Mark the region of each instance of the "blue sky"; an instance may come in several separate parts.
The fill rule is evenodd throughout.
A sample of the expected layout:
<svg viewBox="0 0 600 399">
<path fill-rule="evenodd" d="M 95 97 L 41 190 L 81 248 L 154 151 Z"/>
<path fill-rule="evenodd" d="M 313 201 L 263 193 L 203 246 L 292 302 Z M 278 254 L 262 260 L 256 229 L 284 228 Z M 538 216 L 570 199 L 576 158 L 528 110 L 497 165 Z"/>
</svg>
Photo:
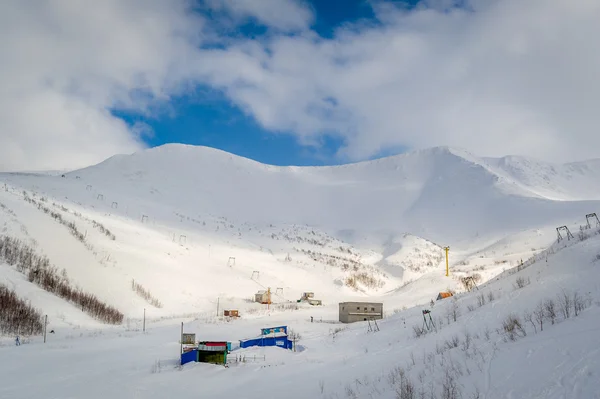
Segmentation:
<svg viewBox="0 0 600 399">
<path fill-rule="evenodd" d="M 171 142 L 210 146 L 274 165 L 322 165 L 355 162 L 403 152 L 441 146 L 459 147 L 481 157 L 521 155 L 552 162 L 568 162 L 600 157 L 599 114 L 593 104 L 600 102 L 600 88 L 596 72 L 600 67 L 596 49 L 600 30 L 600 2 L 582 1 L 581 7 L 568 6 L 564 0 L 525 1 L 515 0 L 140 0 L 96 2 L 93 10 L 81 2 L 0 2 L 0 16 L 6 16 L 0 27 L 0 46 L 5 54 L 0 71 L 0 171 L 75 169 L 92 165 L 118 154 L 127 154 Z M 140 136 L 144 130 L 154 134 Z"/>
<path fill-rule="evenodd" d="M 167 143 L 179 143 L 208 146 L 220 149 L 265 163 L 276 165 L 328 165 L 341 163 L 335 154 L 343 143 L 341 138 L 330 135 L 322 136 L 318 141 L 320 146 L 306 146 L 299 143 L 296 135 L 286 132 L 276 132 L 264 130 L 251 116 L 246 115 L 225 97 L 207 87 L 191 96 L 176 98 L 170 104 L 171 112 L 158 114 L 148 117 L 116 111 L 112 113 L 122 118 L 130 125 L 136 122 L 143 122 L 149 125 L 155 133 L 150 137 L 144 137 L 144 141 L 150 146 L 157 146 Z M 347 23 L 361 21 L 372 24 L 377 23 L 371 6 L 364 0 L 313 0 L 309 2 L 315 15 L 315 20 L 312 29 L 324 38 L 333 38 L 335 29 Z M 264 33 L 264 27 L 250 23 L 238 28 L 237 35 L 242 34 L 249 36 Z M 405 146 L 396 146 L 379 152 L 370 159 L 395 154 L 406 150 Z M 418 0 L 395 1 L 409 7 L 415 4 Z"/>
</svg>

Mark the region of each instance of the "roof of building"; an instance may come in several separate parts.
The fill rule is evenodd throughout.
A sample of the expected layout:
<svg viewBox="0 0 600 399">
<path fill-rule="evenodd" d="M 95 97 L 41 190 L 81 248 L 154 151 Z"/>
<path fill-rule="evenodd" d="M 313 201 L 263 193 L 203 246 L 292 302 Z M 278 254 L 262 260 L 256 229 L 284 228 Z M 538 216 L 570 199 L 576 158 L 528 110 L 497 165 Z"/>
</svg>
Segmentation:
<svg viewBox="0 0 600 399">
<path fill-rule="evenodd" d="M 379 305 L 383 305 L 383 303 L 377 302 L 342 302 L 338 303 L 341 305 L 354 304 L 362 304 Z"/>
</svg>

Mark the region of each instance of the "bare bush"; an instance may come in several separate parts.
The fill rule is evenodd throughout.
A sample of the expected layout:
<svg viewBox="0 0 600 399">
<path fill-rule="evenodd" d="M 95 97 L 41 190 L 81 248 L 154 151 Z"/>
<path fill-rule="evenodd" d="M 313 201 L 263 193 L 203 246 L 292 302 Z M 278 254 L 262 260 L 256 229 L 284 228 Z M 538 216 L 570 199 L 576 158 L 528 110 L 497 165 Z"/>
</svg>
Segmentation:
<svg viewBox="0 0 600 399">
<path fill-rule="evenodd" d="M 518 316 L 511 314 L 506 317 L 502 324 L 502 327 L 506 335 L 506 337 L 512 341 L 515 341 L 518 337 L 522 337 L 526 336 L 526 332 Z"/>
<path fill-rule="evenodd" d="M 465 330 L 464 333 L 464 338 L 462 342 L 461 349 L 464 351 L 466 351 L 470 349 L 472 341 L 472 337 L 470 332 Z"/>
<path fill-rule="evenodd" d="M 515 289 L 520 289 L 530 284 L 530 280 L 529 276 L 526 280 L 524 277 L 518 277 L 515 281 Z"/>
<path fill-rule="evenodd" d="M 563 290 L 562 289 L 562 293 L 557 294 L 557 299 L 559 308 L 562 314 L 564 319 L 566 319 L 570 318 L 571 314 L 571 309 L 573 305 L 573 302 L 571 297 L 567 291 Z"/>
<path fill-rule="evenodd" d="M 385 285 L 384 281 L 376 277 L 372 273 L 362 272 L 358 272 L 352 274 L 345 279 L 345 285 L 354 289 L 358 290 L 360 284 L 368 288 L 372 289 L 381 288 Z"/>
<path fill-rule="evenodd" d="M 451 339 L 445 341 L 444 343 L 444 347 L 449 350 L 450 349 L 458 347 L 458 346 L 460 342 L 459 337 L 456 335 L 455 335 L 451 337 Z"/>
<path fill-rule="evenodd" d="M 410 378 L 406 374 L 405 370 L 401 367 L 396 367 L 392 369 L 388 376 L 388 381 L 393 388 L 394 386 L 396 393 L 396 399 L 416 399 L 416 389 L 414 384 Z"/>
<path fill-rule="evenodd" d="M 450 368 L 445 368 L 444 378 L 442 382 L 442 399 L 458 399 L 462 397 L 455 374 Z"/>
<path fill-rule="evenodd" d="M 482 279 L 481 275 L 477 273 L 473 274 L 469 276 L 461 277 L 459 279 L 463 286 L 466 292 L 467 291 L 471 291 L 476 285 L 476 283 L 480 282 Z"/>
<path fill-rule="evenodd" d="M 85 292 L 79 288 L 73 288 L 70 284 L 67 274 L 64 268 L 60 274 L 57 268 L 50 264 L 48 257 L 37 255 L 33 249 L 19 240 L 14 238 L 3 236 L 0 240 L 0 258 L 10 265 L 16 267 L 17 271 L 27 276 L 28 280 L 45 290 L 58 296 L 72 303 L 91 316 L 106 323 L 113 324 L 121 324 L 123 320 L 123 314 L 113 307 L 104 303 L 93 295 Z"/>
<path fill-rule="evenodd" d="M 543 331 L 543 323 L 546 316 L 546 314 L 544 308 L 544 303 L 540 302 L 534 310 L 533 313 L 534 318 L 540 328 L 540 331 Z"/>
<path fill-rule="evenodd" d="M 112 233 L 104 226 L 100 223 L 94 220 L 92 220 L 92 224 L 94 228 L 96 228 L 105 235 L 112 240 L 116 240 L 116 236 Z"/>
<path fill-rule="evenodd" d="M 453 299 L 450 306 L 447 309 L 447 314 L 448 324 L 452 319 L 455 323 L 456 322 L 461 313 L 460 308 L 458 304 L 456 299 Z"/>
<path fill-rule="evenodd" d="M 548 318 L 551 322 L 551 324 L 555 324 L 556 316 L 557 318 L 556 307 L 554 301 L 551 299 L 549 299 L 544 301 L 544 313 L 547 319 Z"/>
<path fill-rule="evenodd" d="M 495 298 L 494 292 L 493 291 L 489 291 L 487 296 L 488 300 L 488 302 L 493 302 Z"/>
<path fill-rule="evenodd" d="M 419 338 L 427 333 L 427 330 L 423 327 L 419 325 L 413 325 L 413 334 L 415 338 Z"/>
<path fill-rule="evenodd" d="M 131 287 L 134 292 L 144 299 L 150 304 L 158 308 L 162 308 L 162 303 L 157 299 L 146 289 L 139 283 L 132 279 L 132 285 Z"/>
<path fill-rule="evenodd" d="M 523 315 L 523 317 L 525 321 L 530 323 L 534 328 L 534 333 L 537 333 L 537 326 L 535 320 L 534 322 L 534 317 L 533 313 L 529 311 L 525 311 Z"/>
<path fill-rule="evenodd" d="M 589 302 L 576 291 L 573 294 L 572 302 L 573 302 L 574 315 L 577 316 L 587 307 Z"/>
<path fill-rule="evenodd" d="M 489 341 L 491 337 L 491 332 L 489 328 L 489 327 L 486 326 L 486 327 L 484 331 L 484 338 L 487 340 L 485 341 Z"/>
<path fill-rule="evenodd" d="M 474 305 L 470 304 L 468 305 L 467 306 L 467 310 L 470 312 L 474 311 L 476 309 Z"/>
<path fill-rule="evenodd" d="M 42 315 L 38 310 L 34 308 L 24 300 L 18 297 L 14 291 L 5 286 L 0 284 L 0 333 L 5 334 L 13 334 L 18 335 L 27 334 L 32 335 L 41 333 L 43 329 Z"/>
<path fill-rule="evenodd" d="M 477 303 L 480 308 L 486 304 L 486 298 L 484 294 L 485 293 L 480 293 L 477 297 Z"/>
</svg>

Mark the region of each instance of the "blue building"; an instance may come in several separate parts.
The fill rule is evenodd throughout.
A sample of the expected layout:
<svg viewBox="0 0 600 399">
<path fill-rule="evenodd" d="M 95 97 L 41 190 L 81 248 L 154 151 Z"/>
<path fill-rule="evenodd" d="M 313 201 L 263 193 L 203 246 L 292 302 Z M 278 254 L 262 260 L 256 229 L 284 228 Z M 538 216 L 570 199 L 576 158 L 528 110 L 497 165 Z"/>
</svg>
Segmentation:
<svg viewBox="0 0 600 399">
<path fill-rule="evenodd" d="M 279 327 L 265 328 L 261 329 L 261 334 L 259 337 L 240 340 L 240 348 L 245 348 L 255 346 L 265 347 L 270 346 L 275 346 L 287 349 L 293 349 L 293 342 L 287 337 L 287 326 L 281 326 Z"/>
</svg>

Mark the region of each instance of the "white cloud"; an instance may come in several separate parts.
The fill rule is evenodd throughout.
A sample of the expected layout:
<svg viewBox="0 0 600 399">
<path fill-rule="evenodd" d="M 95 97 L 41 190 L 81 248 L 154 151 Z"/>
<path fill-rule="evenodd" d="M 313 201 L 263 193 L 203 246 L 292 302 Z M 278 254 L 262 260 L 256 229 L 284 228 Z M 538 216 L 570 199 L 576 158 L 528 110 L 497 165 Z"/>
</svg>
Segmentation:
<svg viewBox="0 0 600 399">
<path fill-rule="evenodd" d="M 245 22 L 246 19 L 253 19 L 261 24 L 284 31 L 296 31 L 308 28 L 313 21 L 313 14 L 306 3 L 296 0 L 206 0 L 207 6 L 214 11 L 226 11 L 228 16 L 232 17 L 239 22 Z"/>
<path fill-rule="evenodd" d="M 178 65 L 196 54 L 203 23 L 187 14 L 185 1 L 135 0 L 124 1 L 110 0 L 92 3 L 56 0 L 47 2 L 10 1 L 0 2 L 0 47 L 3 53 L 0 68 L 0 170 L 10 170 L 81 167 L 100 161 L 119 152 L 131 152 L 143 147 L 136 128 L 132 130 L 121 120 L 112 116 L 109 110 L 116 106 L 141 111 L 147 110 L 157 100 L 168 99 L 186 78 L 184 70 Z"/>
<path fill-rule="evenodd" d="M 232 99 L 268 129 L 294 132 L 307 143 L 324 132 L 334 131 L 348 141 L 340 154 L 351 159 L 363 159 L 387 147 L 402 145 L 417 148 L 439 145 L 461 146 L 483 155 L 524 154 L 546 159 L 567 160 L 600 156 L 600 136 L 597 132 L 600 118 L 595 106 L 600 102 L 600 41 L 600 3 L 592 0 L 471 0 L 465 10 L 447 8 L 453 1 L 431 0 L 433 7 L 407 11 L 376 3 L 376 9 L 383 22 L 382 26 L 340 29 L 333 40 L 318 39 L 309 30 L 298 36 L 268 36 L 260 50 L 255 43 L 240 42 L 224 51 L 216 51 L 208 55 L 211 62 L 197 68 L 202 77 L 225 90 Z"/>
<path fill-rule="evenodd" d="M 322 39 L 309 28 L 316 18 L 305 2 L 289 0 L 266 1 L 209 0 L 205 3 L 225 19 L 211 22 L 189 11 L 198 4 L 190 0 L 109 0 L 91 3 L 54 0 L 49 2 L 0 2 L 0 46 L 3 56 L 0 65 L 0 170 L 82 167 L 120 152 L 130 152 L 143 147 L 139 135 L 152 133 L 146 125 L 128 126 L 108 111 L 117 108 L 154 114 L 157 103 L 168 105 L 171 97 L 202 83 L 221 89 L 230 99 L 269 131 L 294 133 L 304 144 L 318 146 L 324 133 L 340 136 L 347 143 L 340 151 L 341 159 L 364 159 L 386 149 L 401 146 L 420 148 L 438 145 L 461 146 L 481 155 L 525 154 L 547 159 L 566 160 L 600 156 L 599 114 L 595 105 L 600 103 L 600 41 L 600 3 L 593 0 L 429 0 L 414 11 L 400 10 L 383 1 L 372 0 L 381 24 L 340 27 L 332 39 Z M 217 36 L 231 23 L 247 22 L 249 18 L 274 28 L 264 38 L 250 39 Z M 461 2 L 467 10 L 450 7 Z M 205 43 L 219 44 L 202 50 Z"/>
</svg>

